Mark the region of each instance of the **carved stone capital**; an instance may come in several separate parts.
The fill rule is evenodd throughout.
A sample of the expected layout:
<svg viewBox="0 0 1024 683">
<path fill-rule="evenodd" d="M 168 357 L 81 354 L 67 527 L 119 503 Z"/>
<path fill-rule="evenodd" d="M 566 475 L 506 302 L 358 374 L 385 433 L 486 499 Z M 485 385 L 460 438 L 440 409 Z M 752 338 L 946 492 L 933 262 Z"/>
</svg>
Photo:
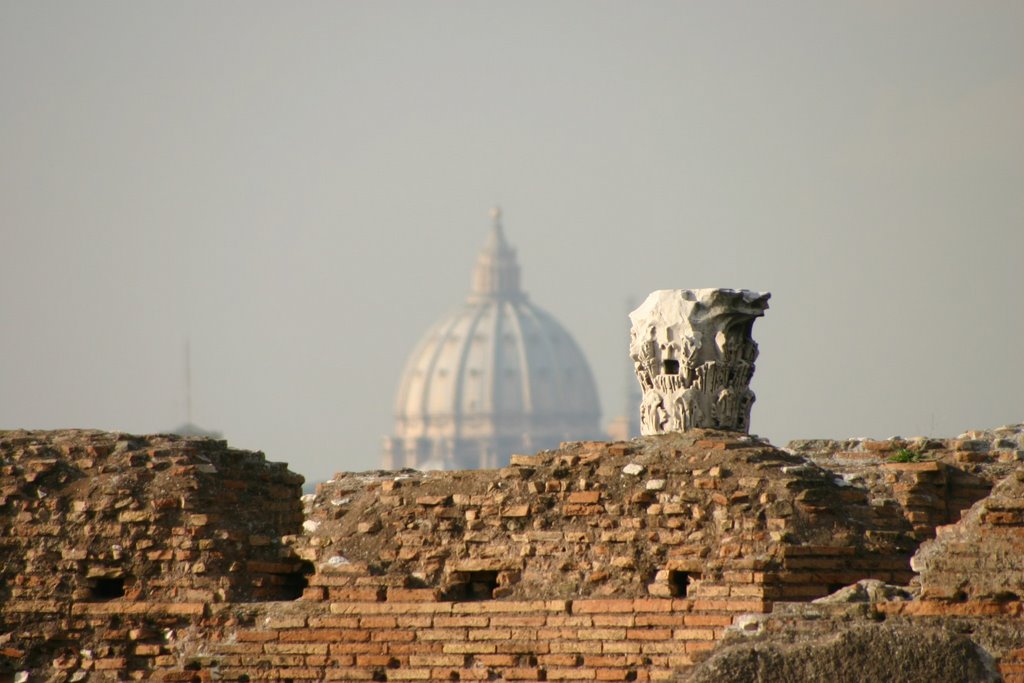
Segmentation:
<svg viewBox="0 0 1024 683">
<path fill-rule="evenodd" d="M 751 336 L 753 321 L 768 309 L 769 293 L 727 289 L 695 289 L 691 290 L 659 290 L 651 293 L 643 303 L 630 314 L 631 326 L 630 353 L 643 394 L 641 409 L 641 432 L 646 435 L 690 430 L 696 428 L 714 428 L 745 432 L 749 430 L 750 410 L 755 398 L 749 387 L 759 349 Z"/>
</svg>

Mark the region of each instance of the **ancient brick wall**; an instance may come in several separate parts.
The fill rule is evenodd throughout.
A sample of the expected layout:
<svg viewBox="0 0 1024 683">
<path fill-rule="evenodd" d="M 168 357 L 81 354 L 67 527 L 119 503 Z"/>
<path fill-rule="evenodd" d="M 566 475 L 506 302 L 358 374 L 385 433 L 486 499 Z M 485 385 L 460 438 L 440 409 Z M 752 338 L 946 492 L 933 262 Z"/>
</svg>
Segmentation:
<svg viewBox="0 0 1024 683">
<path fill-rule="evenodd" d="M 215 675 L 221 680 L 267 679 L 320 680 L 666 680 L 676 667 L 692 662 L 695 655 L 711 648 L 737 613 L 765 607 L 760 601 L 645 598 L 608 600 L 602 599 L 456 602 L 419 602 L 397 601 L 272 605 L 250 615 L 246 627 L 226 626 L 199 648 L 188 634 L 182 634 L 182 663 L 193 668 L 176 676 L 175 680 L 207 679 Z"/>
<path fill-rule="evenodd" d="M 918 519 L 909 517 L 913 500 L 896 500 L 901 483 L 945 503 L 955 465 L 944 463 L 873 464 L 834 471 L 745 435 L 710 432 L 648 437 L 626 443 L 571 443 L 556 451 L 517 457 L 503 470 L 446 473 L 384 472 L 339 475 L 300 502 L 301 477 L 257 454 L 231 449 L 219 441 L 79 432 L 4 432 L 0 434 L 0 579 L 0 672 L 29 672 L 29 680 L 666 680 L 718 646 L 727 632 L 787 601 L 809 601 L 866 577 L 903 585 L 915 578 L 909 559 L 947 511 Z M 931 612 L 1020 620 L 1019 599 L 989 593 L 894 601 L 875 607 L 875 615 L 921 620 Z M 1013 492 L 994 497 L 985 512 L 963 517 L 991 526 L 991 552 L 998 554 L 1017 519 Z M 1007 676 L 1019 665 L 1020 647 L 994 638 Z M 974 570 L 969 551 L 955 565 L 929 564 L 934 575 Z M 983 472 L 963 470 L 987 490 L 994 465 Z"/>
<path fill-rule="evenodd" d="M 956 523 L 936 528 L 935 538 L 924 543 L 912 559 L 912 566 L 918 573 L 906 591 L 872 582 L 862 582 L 814 603 L 777 605 L 771 614 L 741 617 L 725 635 L 722 648 L 711 661 L 703 663 L 694 674 L 694 680 L 744 680 L 719 676 L 722 670 L 745 670 L 760 656 L 767 656 L 776 668 L 786 668 L 785 658 L 813 658 L 813 649 L 825 650 L 838 639 L 849 638 L 865 653 L 869 646 L 878 648 L 878 636 L 872 644 L 871 631 L 880 631 L 883 638 L 902 632 L 910 637 L 908 648 L 921 641 L 946 638 L 951 652 L 966 645 L 983 654 L 972 662 L 990 673 L 977 678 L 959 678 L 951 674 L 939 678 L 917 677 L 909 664 L 901 663 L 905 676 L 889 680 L 998 680 L 1008 683 L 1024 683 L 1024 470 L 1016 468 L 994 486 L 990 495 L 971 506 Z M 904 651 L 901 655 L 909 660 L 915 656 Z M 752 637 L 757 645 L 743 644 Z M 927 659 L 928 651 L 915 655 Z"/>
<path fill-rule="evenodd" d="M 301 530 L 301 478 L 281 464 L 267 463 L 261 454 L 226 448 L 225 442 L 169 436 L 142 437 L 98 432 L 0 432 L 0 619 L 10 660 L 35 663 L 55 657 L 67 662 L 82 662 L 81 650 L 89 651 L 95 666 L 117 668 L 134 657 L 148 657 L 132 645 L 109 647 L 108 640 L 129 640 L 121 621 L 153 616 L 160 625 L 200 617 L 208 603 L 289 598 L 301 593 L 301 562 L 281 542 L 282 536 Z M 143 618 L 139 627 L 147 633 L 151 626 Z"/>
<path fill-rule="evenodd" d="M 800 440 L 789 443 L 787 450 L 808 458 L 825 468 L 840 475 L 844 481 L 867 489 L 874 505 L 898 505 L 914 528 L 914 534 L 920 540 L 931 538 L 936 527 L 957 522 L 962 512 L 987 495 L 994 484 L 1024 464 L 1024 425 L 1009 425 L 997 429 L 971 431 L 950 439 L 896 437 L 885 440 L 861 439 L 835 440 L 820 439 Z"/>
</svg>

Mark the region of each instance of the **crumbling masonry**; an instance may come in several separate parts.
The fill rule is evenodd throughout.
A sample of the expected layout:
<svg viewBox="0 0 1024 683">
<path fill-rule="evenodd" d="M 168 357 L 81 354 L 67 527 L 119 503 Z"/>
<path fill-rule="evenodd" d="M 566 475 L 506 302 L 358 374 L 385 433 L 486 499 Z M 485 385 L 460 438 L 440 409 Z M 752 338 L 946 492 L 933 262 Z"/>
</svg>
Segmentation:
<svg viewBox="0 0 1024 683">
<path fill-rule="evenodd" d="M 727 667 L 717 657 L 742 658 L 742 642 L 800 632 L 805 636 L 847 628 L 855 608 L 871 623 L 926 623 L 974 640 L 997 663 L 1006 681 L 1024 681 L 1024 647 L 1020 576 L 1024 575 L 1024 511 L 1020 502 L 1024 428 L 1019 426 L 950 440 L 802 442 L 785 452 L 749 435 L 701 430 L 614 443 L 585 442 L 514 459 L 508 469 L 446 473 L 384 472 L 339 475 L 300 502 L 300 477 L 256 454 L 207 439 L 86 432 L 0 432 L 0 670 L 24 680 L 292 680 L 661 680 L 701 676 L 705 666 Z M 881 591 L 855 605 L 808 602 L 865 579 L 909 586 L 907 592 Z M 908 452 L 923 462 L 888 462 Z"/>
</svg>

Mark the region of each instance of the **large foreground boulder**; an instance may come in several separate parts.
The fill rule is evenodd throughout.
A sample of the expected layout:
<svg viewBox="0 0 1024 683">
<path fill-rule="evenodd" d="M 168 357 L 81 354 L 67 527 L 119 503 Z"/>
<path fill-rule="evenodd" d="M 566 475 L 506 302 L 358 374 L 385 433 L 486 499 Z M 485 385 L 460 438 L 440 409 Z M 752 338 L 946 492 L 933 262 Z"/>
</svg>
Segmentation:
<svg viewBox="0 0 1024 683">
<path fill-rule="evenodd" d="M 688 683 L 877 683 L 920 683 L 926 681 L 943 681 L 949 683 L 984 683 L 1002 680 L 989 656 L 969 638 L 937 628 L 882 623 L 857 625 L 838 633 L 798 642 L 781 642 L 777 639 L 738 643 L 721 649 L 693 670 L 684 680 Z"/>
</svg>

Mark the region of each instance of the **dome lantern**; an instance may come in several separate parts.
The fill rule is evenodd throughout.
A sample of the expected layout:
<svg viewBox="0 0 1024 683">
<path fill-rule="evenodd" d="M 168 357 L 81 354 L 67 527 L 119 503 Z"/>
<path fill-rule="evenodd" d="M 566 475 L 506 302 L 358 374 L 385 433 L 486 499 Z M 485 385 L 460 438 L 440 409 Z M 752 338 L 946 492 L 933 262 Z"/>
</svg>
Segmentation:
<svg viewBox="0 0 1024 683">
<path fill-rule="evenodd" d="M 498 206 L 491 209 L 492 225 L 489 239 L 478 255 L 477 262 L 473 273 L 470 300 L 478 300 L 491 298 L 514 299 L 523 297 L 520 287 L 520 272 L 515 250 L 510 247 L 505 239 L 502 221 L 502 211 Z"/>
</svg>

